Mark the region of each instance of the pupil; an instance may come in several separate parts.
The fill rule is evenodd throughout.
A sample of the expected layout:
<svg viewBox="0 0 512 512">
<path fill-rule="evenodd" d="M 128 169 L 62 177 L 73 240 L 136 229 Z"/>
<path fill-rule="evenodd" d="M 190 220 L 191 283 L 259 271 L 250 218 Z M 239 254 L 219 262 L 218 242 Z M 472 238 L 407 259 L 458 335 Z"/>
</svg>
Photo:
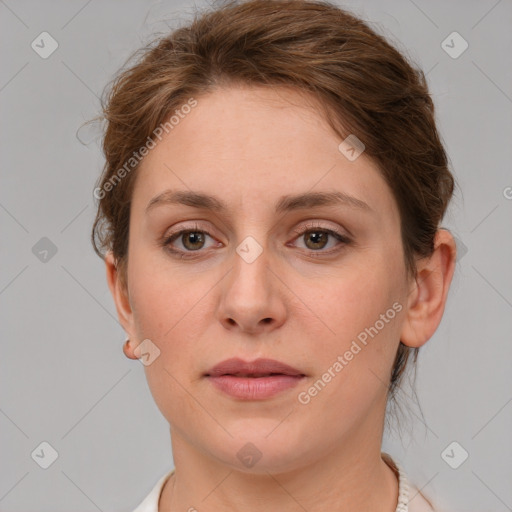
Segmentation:
<svg viewBox="0 0 512 512">
<path fill-rule="evenodd" d="M 310 232 L 308 239 L 312 241 L 314 245 L 315 244 L 322 244 L 322 240 L 325 244 L 326 241 L 327 233 L 319 232 L 312 232 L 311 234 Z"/>
<path fill-rule="evenodd" d="M 192 246 L 196 244 L 200 245 L 203 241 L 203 235 L 200 233 L 194 232 L 190 232 L 192 233 L 188 233 L 187 237 L 185 239 L 187 243 L 184 245 L 188 245 L 189 241 Z M 190 247 L 193 249 L 197 249 L 201 247 L 199 247 Z"/>
</svg>

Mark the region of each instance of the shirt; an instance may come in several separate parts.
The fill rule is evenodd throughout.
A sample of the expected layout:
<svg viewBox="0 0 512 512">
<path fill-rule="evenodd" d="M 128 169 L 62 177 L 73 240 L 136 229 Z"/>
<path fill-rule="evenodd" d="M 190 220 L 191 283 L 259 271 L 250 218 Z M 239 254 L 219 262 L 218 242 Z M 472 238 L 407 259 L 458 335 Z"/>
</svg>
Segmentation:
<svg viewBox="0 0 512 512">
<path fill-rule="evenodd" d="M 399 493 L 397 506 L 394 512 L 439 512 L 434 509 L 431 504 L 420 492 L 414 485 L 410 485 L 402 466 L 392 459 L 390 455 L 386 453 L 382 453 L 383 460 L 394 470 L 397 475 L 399 483 Z M 150 492 L 133 512 L 158 512 L 158 505 L 161 493 L 165 483 L 170 476 L 174 473 L 174 469 L 161 477 Z"/>
</svg>

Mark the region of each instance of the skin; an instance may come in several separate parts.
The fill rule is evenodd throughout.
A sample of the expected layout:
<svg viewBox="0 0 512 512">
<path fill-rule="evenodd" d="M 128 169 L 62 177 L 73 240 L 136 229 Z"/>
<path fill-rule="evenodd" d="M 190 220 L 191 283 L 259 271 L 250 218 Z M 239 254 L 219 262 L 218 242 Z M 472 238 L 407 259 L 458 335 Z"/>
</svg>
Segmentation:
<svg viewBox="0 0 512 512">
<path fill-rule="evenodd" d="M 111 252 L 105 257 L 107 277 L 121 323 L 130 339 L 124 354 L 137 359 L 136 347 L 147 338 L 160 349 L 160 355 L 144 369 L 155 402 L 169 423 L 176 472 L 166 483 L 159 504 L 159 511 L 189 510 L 254 512 L 273 510 L 395 511 L 399 488 L 395 474 L 380 457 L 388 383 L 399 340 L 412 347 L 420 347 L 433 335 L 441 320 L 454 269 L 456 250 L 453 238 L 447 230 L 438 230 L 433 256 L 418 261 L 418 279 L 406 278 L 398 207 L 376 164 L 364 153 L 351 162 L 337 149 L 341 141 L 319 114 L 313 99 L 289 88 L 231 87 L 198 98 L 198 105 L 145 157 L 138 171 L 131 211 L 126 290 L 123 286 Z M 299 385 L 267 400 L 239 401 L 216 390 L 202 374 L 216 364 L 232 356 L 250 361 L 263 356 L 287 363 L 307 375 Z M 298 394 L 309 389 L 350 346 L 360 332 L 373 325 L 396 302 L 403 307 L 307 405 L 299 403 Z M 317 207 L 276 214 L 273 206 L 284 194 L 339 190 L 366 202 L 372 210 L 365 211 L 342 205 Z M 226 202 L 229 211 L 221 213 L 179 204 L 157 206 L 146 215 L 145 208 L 152 198 L 167 189 L 202 192 Z M 203 244 L 181 235 L 171 245 L 194 258 L 182 259 L 167 251 L 160 242 L 169 233 L 196 227 L 208 233 Z M 235 250 L 248 235 L 258 241 L 263 251 L 250 265 Z M 261 459 L 249 469 L 239 460 L 236 453 L 250 441 L 261 451 Z M 309 222 L 315 221 L 314 234 L 320 229 L 335 229 L 352 240 L 344 244 L 331 235 L 321 242 L 307 234 Z"/>
</svg>

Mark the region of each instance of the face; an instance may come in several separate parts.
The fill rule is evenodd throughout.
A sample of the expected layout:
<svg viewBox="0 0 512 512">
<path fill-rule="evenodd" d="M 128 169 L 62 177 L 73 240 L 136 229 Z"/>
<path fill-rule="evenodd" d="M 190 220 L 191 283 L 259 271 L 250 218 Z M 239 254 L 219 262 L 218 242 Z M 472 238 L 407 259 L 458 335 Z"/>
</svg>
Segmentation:
<svg viewBox="0 0 512 512">
<path fill-rule="evenodd" d="M 374 436 L 379 444 L 389 378 L 398 345 L 408 292 L 398 209 L 391 192 L 374 163 L 363 152 L 354 162 L 337 149 L 341 141 L 303 95 L 288 89 L 246 88 L 223 89 L 197 99 L 198 103 L 147 155 L 138 171 L 131 210 L 127 272 L 129 307 L 124 325 L 133 341 L 151 340 L 161 354 L 144 368 L 151 391 L 175 438 L 210 458 L 243 470 L 238 453 L 252 443 L 262 456 L 251 472 L 287 470 L 323 457 Z M 305 375 L 272 396 L 240 398 L 220 390 L 206 374 L 215 365 L 234 356 L 248 362 L 262 357 L 286 363 Z M 184 196 L 191 193 L 212 196 L 208 202 Z M 321 193 L 337 197 L 335 202 L 318 201 Z"/>
</svg>

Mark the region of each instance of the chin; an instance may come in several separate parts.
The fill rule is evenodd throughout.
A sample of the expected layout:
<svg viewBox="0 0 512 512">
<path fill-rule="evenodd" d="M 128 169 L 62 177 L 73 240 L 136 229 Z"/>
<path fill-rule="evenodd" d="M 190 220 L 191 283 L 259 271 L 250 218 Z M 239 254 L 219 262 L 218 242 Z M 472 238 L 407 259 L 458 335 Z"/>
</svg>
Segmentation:
<svg viewBox="0 0 512 512">
<path fill-rule="evenodd" d="M 226 424 L 226 429 L 232 434 L 232 438 L 223 432 L 222 439 L 210 440 L 209 452 L 216 455 L 217 459 L 239 471 L 254 474 L 280 473 L 294 470 L 304 463 L 305 454 L 301 452 L 301 447 L 308 446 L 308 450 L 311 450 L 311 438 L 306 434 L 302 437 L 291 436 L 288 426 L 279 425 L 279 421 L 266 419 L 259 422 L 253 420 L 239 423 L 236 427 Z M 222 447 L 220 452 L 215 448 Z M 211 446 L 215 442 L 216 446 Z"/>
</svg>

